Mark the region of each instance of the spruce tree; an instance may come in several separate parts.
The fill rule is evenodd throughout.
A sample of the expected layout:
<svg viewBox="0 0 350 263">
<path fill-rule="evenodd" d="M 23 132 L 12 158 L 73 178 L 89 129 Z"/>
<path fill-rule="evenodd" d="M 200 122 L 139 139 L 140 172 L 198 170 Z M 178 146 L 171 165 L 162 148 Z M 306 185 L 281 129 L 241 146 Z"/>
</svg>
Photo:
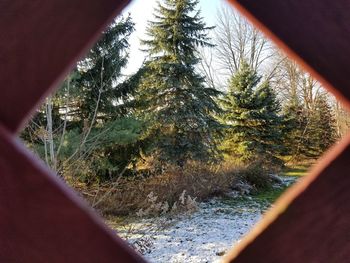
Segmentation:
<svg viewBox="0 0 350 263">
<path fill-rule="evenodd" d="M 124 18 L 120 18 L 114 22 L 106 29 L 101 38 L 90 51 L 84 59 L 78 63 L 75 80 L 72 84 L 75 88 L 80 115 L 81 120 L 87 120 L 91 121 L 96 110 L 96 118 L 102 122 L 113 119 L 126 113 L 122 109 L 120 101 L 127 98 L 135 89 L 135 85 L 130 84 L 135 77 L 125 80 L 121 73 L 122 69 L 126 66 L 128 59 L 128 50 L 129 46 L 128 39 L 130 35 L 134 30 L 134 24 L 130 17 Z"/>
<path fill-rule="evenodd" d="M 308 158 L 317 158 L 333 144 L 336 140 L 335 120 L 330 106 L 325 95 L 320 95 L 315 101 L 311 109 L 308 109 L 297 100 L 291 101 L 289 104 L 285 105 L 284 112 L 285 116 L 284 143 L 286 147 L 288 155 L 291 155 L 292 159 L 297 160 Z"/>
<path fill-rule="evenodd" d="M 118 18 L 102 33 L 101 38 L 87 54 L 85 58 L 77 63 L 76 67 L 66 79 L 56 94 L 51 97 L 53 140 L 55 156 L 57 163 L 57 171 L 64 176 L 82 179 L 86 182 L 92 181 L 107 180 L 121 174 L 125 175 L 132 173 L 127 169 L 137 159 L 142 143 L 144 123 L 133 116 L 133 106 L 130 102 L 143 71 L 142 69 L 128 78 L 122 75 L 122 71 L 128 60 L 129 37 L 134 30 L 134 24 L 129 16 L 125 18 Z M 43 106 L 22 134 L 23 138 L 33 150 L 37 152 L 44 160 L 48 158 L 48 137 L 49 131 L 46 127 L 48 122 L 46 110 Z"/>
<path fill-rule="evenodd" d="M 325 95 L 321 95 L 317 99 L 309 117 L 308 138 L 309 154 L 313 157 L 318 157 L 324 152 L 335 142 L 336 138 L 335 120 L 330 106 Z"/>
<path fill-rule="evenodd" d="M 295 94 L 294 98 L 293 98 L 285 105 L 283 110 L 284 118 L 283 133 L 284 145 L 286 150 L 285 155 L 288 156 L 292 160 L 300 160 L 304 158 L 308 155 L 309 150 L 307 140 L 308 120 L 307 115 L 303 106 L 298 99 Z"/>
<path fill-rule="evenodd" d="M 65 171 L 69 169 L 69 173 L 88 181 L 93 180 L 103 180 L 112 178 L 122 172 L 125 174 L 125 168 L 132 162 L 138 154 L 140 139 L 142 135 L 143 123 L 133 117 L 131 108 L 126 106 L 137 86 L 137 82 L 140 77 L 141 70 L 136 74 L 128 78 L 122 75 L 122 70 L 127 65 L 129 44 L 127 39 L 134 30 L 134 24 L 130 17 L 126 18 L 117 18 L 103 33 L 101 38 L 89 52 L 84 59 L 78 62 L 77 66 L 64 83 L 61 88 L 53 99 L 55 109 L 57 104 L 60 110 L 54 110 L 60 115 L 54 121 L 54 128 L 57 132 L 54 139 L 56 145 L 62 144 L 58 156 L 61 167 Z"/>
<path fill-rule="evenodd" d="M 138 85 L 138 82 L 142 74 L 142 69 L 132 76 L 128 78 L 122 75 L 123 68 L 127 65 L 128 59 L 129 37 L 134 30 L 134 24 L 130 17 L 124 18 L 120 18 L 110 25 L 103 34 L 102 37 L 90 51 L 87 55 L 85 59 L 78 63 L 77 71 L 77 75 L 74 85 L 76 91 L 79 110 L 78 114 L 79 126 L 80 131 L 83 137 L 88 135 L 84 149 L 82 149 L 82 154 L 86 154 L 92 146 L 94 150 L 90 152 L 92 169 L 97 176 L 102 180 L 112 178 L 122 172 L 125 173 L 126 168 L 139 155 L 140 139 L 142 137 L 143 123 L 132 116 L 133 108 L 129 103 Z"/>
<path fill-rule="evenodd" d="M 257 74 L 247 63 L 243 61 L 239 70 L 230 80 L 228 91 L 222 102 L 225 113 L 222 118 L 224 122 L 228 127 L 226 133 L 226 139 L 222 145 L 222 149 L 226 155 L 236 158 L 246 163 L 259 160 L 267 164 L 275 164 L 279 165 L 283 163 L 278 157 L 281 153 L 283 149 L 282 135 L 281 128 L 283 118 L 279 115 L 280 105 L 273 91 L 267 81 L 261 82 L 261 78 Z"/>
<path fill-rule="evenodd" d="M 207 161 L 212 158 L 216 150 L 212 133 L 221 126 L 212 115 L 220 110 L 214 99 L 219 94 L 217 90 L 205 86 L 205 78 L 196 71 L 196 67 L 200 61 L 197 51 L 198 46 L 211 46 L 207 33 L 211 27 L 207 27 L 200 16 L 200 12 L 197 8 L 198 0 L 165 0 L 163 4 L 159 3 L 154 16 L 155 20 L 150 22 L 147 30 L 148 40 L 142 41 L 149 58 L 146 63 L 147 72 L 140 87 L 140 95 L 139 100 L 143 102 L 142 114 L 150 122 L 150 132 L 154 137 L 153 154 L 157 153 L 160 160 L 174 163 L 181 166 L 189 159 Z"/>
</svg>

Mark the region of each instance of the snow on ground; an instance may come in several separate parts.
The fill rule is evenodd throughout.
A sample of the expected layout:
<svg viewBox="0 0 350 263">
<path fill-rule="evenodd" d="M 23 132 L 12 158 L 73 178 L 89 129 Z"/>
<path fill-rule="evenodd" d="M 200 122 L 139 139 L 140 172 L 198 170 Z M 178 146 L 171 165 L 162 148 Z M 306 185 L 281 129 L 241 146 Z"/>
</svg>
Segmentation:
<svg viewBox="0 0 350 263">
<path fill-rule="evenodd" d="M 208 204 L 200 204 L 200 210 L 188 218 L 184 217 L 171 228 L 165 229 L 154 236 L 154 247 L 151 253 L 145 255 L 150 262 L 191 262 L 195 263 L 210 262 L 219 262 L 225 252 L 232 247 L 233 244 L 240 240 L 243 234 L 247 233 L 252 226 L 261 218 L 261 211 L 259 207 L 233 207 L 228 204 L 224 204 L 219 201 L 215 201 Z"/>
<path fill-rule="evenodd" d="M 167 263 L 188 262 L 194 263 L 215 262 L 219 262 L 224 254 L 237 242 L 242 238 L 261 217 L 263 205 L 248 199 L 243 205 L 236 201 L 220 199 L 214 199 L 209 202 L 199 204 L 199 208 L 197 212 L 179 217 L 173 218 L 165 217 L 156 219 L 141 219 L 119 230 L 118 234 L 125 238 L 137 248 L 137 250 L 142 251 L 145 257 L 151 262 Z"/>
<path fill-rule="evenodd" d="M 225 199 L 216 198 L 206 203 L 200 203 L 198 211 L 191 214 L 175 218 L 167 217 L 161 217 L 154 219 L 139 219 L 123 228 L 118 228 L 118 234 L 127 239 L 136 249 L 142 253 L 149 262 L 162 263 L 178 263 L 189 262 L 191 263 L 220 262 L 224 254 L 245 235 L 262 216 L 262 214 L 270 204 L 262 202 L 251 197 L 246 197 L 238 199 L 231 198 Z M 296 178 L 283 182 L 289 185 Z"/>
</svg>

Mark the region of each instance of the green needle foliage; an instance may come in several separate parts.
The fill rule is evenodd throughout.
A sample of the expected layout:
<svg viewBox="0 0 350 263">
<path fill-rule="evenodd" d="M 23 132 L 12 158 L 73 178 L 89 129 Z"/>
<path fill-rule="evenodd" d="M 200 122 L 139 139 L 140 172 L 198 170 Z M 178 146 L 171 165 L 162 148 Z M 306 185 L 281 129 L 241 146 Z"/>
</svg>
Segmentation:
<svg viewBox="0 0 350 263">
<path fill-rule="evenodd" d="M 325 96 L 320 96 L 316 101 L 315 106 L 310 117 L 309 125 L 308 129 L 309 139 L 308 146 L 309 144 L 309 154 L 314 157 L 318 157 L 324 152 L 331 146 L 335 143 L 336 139 L 335 120 L 330 106 Z"/>
<path fill-rule="evenodd" d="M 339 120 L 341 112 L 338 105 L 334 113 L 328 98 L 315 90 L 317 86 L 309 76 L 301 73 L 291 64 L 282 69 L 281 80 L 272 82 L 262 81 L 258 73 L 243 61 L 239 70 L 230 79 L 227 92 L 220 92 L 207 83 L 199 70 L 202 61 L 198 49 L 204 47 L 216 54 L 208 34 L 213 27 L 206 26 L 198 8 L 198 0 L 164 0 L 158 3 L 153 19 L 148 25 L 146 38 L 142 43 L 147 56 L 144 65 L 132 76 L 122 75 L 128 62 L 129 38 L 135 28 L 130 17 L 118 18 L 104 31 L 100 39 L 66 79 L 57 93 L 48 98 L 45 105 L 39 110 L 21 136 L 31 148 L 40 155 L 45 162 L 72 184 L 89 184 L 113 182 L 113 188 L 119 176 L 135 176 L 135 178 L 171 174 L 175 171 L 181 176 L 193 173 L 193 167 L 210 165 L 214 162 L 220 162 L 220 167 L 243 165 L 252 166 L 253 172 L 246 180 L 262 186 L 269 181 L 262 174 L 284 164 L 280 159 L 301 161 L 321 155 L 336 140 L 335 124 L 340 134 Z M 271 87 L 273 83 L 282 92 L 284 107 L 283 113 Z M 206 168 L 190 177 L 203 176 L 210 171 Z M 242 29 L 242 37 L 249 37 L 246 30 Z M 220 173 L 214 172 L 213 178 Z"/>
<path fill-rule="evenodd" d="M 220 125 L 212 115 L 220 110 L 214 99 L 219 94 L 217 90 L 205 86 L 205 78 L 196 71 L 196 67 L 200 61 L 197 51 L 198 46 L 211 46 L 207 34 L 211 27 L 206 27 L 196 7 L 199 1 L 189 0 L 165 0 L 163 5 L 159 3 L 154 16 L 155 21 L 150 22 L 147 31 L 149 39 L 142 41 L 149 58 L 146 64 L 147 72 L 142 81 L 139 100 L 143 103 L 141 110 L 143 116 L 149 121 L 151 133 L 154 137 L 152 148 L 152 153 L 158 155 L 160 160 L 170 162 L 182 166 L 188 160 L 196 160 L 207 161 L 213 159 L 216 152 L 216 148 L 213 137 L 215 132 L 219 129 Z"/>
<path fill-rule="evenodd" d="M 313 107 L 307 111 L 296 99 L 287 105 L 284 110 L 285 114 L 285 139 L 284 143 L 287 150 L 287 154 L 291 156 L 293 160 L 301 160 L 307 158 L 317 158 L 333 144 L 335 143 L 336 139 L 335 120 L 331 108 L 327 99 L 324 95 L 320 95 L 316 100 Z"/>
<path fill-rule="evenodd" d="M 134 30 L 134 24 L 130 17 L 118 20 L 107 28 L 102 37 L 87 55 L 85 59 L 78 63 L 77 76 L 74 84 L 78 90 L 79 100 L 80 120 L 91 120 L 97 107 L 98 114 L 96 116 L 99 120 L 104 121 L 123 115 L 121 100 L 126 98 L 133 92 L 134 86 L 129 84 L 128 81 L 123 81 L 121 71 L 127 64 L 128 58 L 128 50 L 129 46 L 128 39 L 130 35 Z"/>
<path fill-rule="evenodd" d="M 279 114 L 280 106 L 268 82 L 260 82 L 260 78 L 254 70 L 250 68 L 246 62 L 242 62 L 240 69 L 230 80 L 228 93 L 221 102 L 225 112 L 222 119 L 224 123 L 228 126 L 226 133 L 226 139 L 222 145 L 222 149 L 227 157 L 232 157 L 240 160 L 245 163 L 260 160 L 267 164 L 283 164 L 278 157 L 281 153 L 283 149 L 283 145 L 281 128 L 283 119 Z"/>
<path fill-rule="evenodd" d="M 286 155 L 290 156 L 294 159 L 301 159 L 307 156 L 308 149 L 307 149 L 305 133 L 306 129 L 307 122 L 307 117 L 303 108 L 296 99 L 295 101 L 290 103 L 285 106 L 283 111 L 285 116 L 284 124 L 284 143 L 286 150 Z"/>
<path fill-rule="evenodd" d="M 128 39 L 130 35 L 134 30 L 134 24 L 129 16 L 114 22 L 103 34 L 101 39 L 88 54 L 84 60 L 78 63 L 77 75 L 74 85 L 78 95 L 78 112 L 80 124 L 79 126 L 83 138 L 86 137 L 81 153 L 90 157 L 92 169 L 96 174 L 98 178 L 103 180 L 112 178 L 124 171 L 127 166 L 132 162 L 138 154 L 139 148 L 139 141 L 142 135 L 143 122 L 135 119 L 131 114 L 132 110 L 128 105 L 130 98 L 135 91 L 140 75 L 141 70 L 136 74 L 128 79 L 121 75 L 122 69 L 127 65 L 129 44 Z"/>
<path fill-rule="evenodd" d="M 52 134 L 54 149 L 58 172 L 73 176 L 86 181 L 101 181 L 113 178 L 121 173 L 126 174 L 125 170 L 135 159 L 138 154 L 144 125 L 142 121 L 138 120 L 131 114 L 132 110 L 128 104 L 137 86 L 142 70 L 128 78 L 122 75 L 122 70 L 127 64 L 128 59 L 129 37 L 134 30 L 134 25 L 130 17 L 116 19 L 103 33 L 101 38 L 65 81 L 56 95 L 52 97 L 53 134 Z M 49 135 L 45 127 L 47 120 L 47 109 L 43 109 L 34 119 L 23 135 L 26 140 L 31 141 L 31 147 L 45 159 L 48 159 L 47 147 Z"/>
</svg>

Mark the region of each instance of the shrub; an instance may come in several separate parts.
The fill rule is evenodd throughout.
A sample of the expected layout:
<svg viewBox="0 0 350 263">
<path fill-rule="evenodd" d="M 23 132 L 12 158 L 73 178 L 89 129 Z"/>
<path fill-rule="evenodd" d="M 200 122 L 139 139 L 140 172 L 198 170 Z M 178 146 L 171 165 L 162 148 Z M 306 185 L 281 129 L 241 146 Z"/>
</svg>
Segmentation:
<svg viewBox="0 0 350 263">
<path fill-rule="evenodd" d="M 272 172 L 265 167 L 264 167 L 261 162 L 256 162 L 246 167 L 245 169 L 241 170 L 240 177 L 249 184 L 254 187 L 256 191 L 259 191 L 268 189 L 272 187 L 273 181 L 270 175 L 268 175 Z"/>
</svg>

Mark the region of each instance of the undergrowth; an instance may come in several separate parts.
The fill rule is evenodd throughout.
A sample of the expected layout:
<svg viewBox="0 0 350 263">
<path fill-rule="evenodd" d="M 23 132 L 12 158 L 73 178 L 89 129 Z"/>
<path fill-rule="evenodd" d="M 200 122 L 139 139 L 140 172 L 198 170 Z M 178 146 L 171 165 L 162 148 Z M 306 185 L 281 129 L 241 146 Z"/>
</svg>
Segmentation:
<svg viewBox="0 0 350 263">
<path fill-rule="evenodd" d="M 224 196 L 225 194 L 234 190 L 241 184 L 246 184 L 251 185 L 252 190 L 257 192 L 263 189 L 269 188 L 272 182 L 269 177 L 267 172 L 258 164 L 247 166 L 240 166 L 227 162 L 216 165 L 208 165 L 196 162 L 186 164 L 183 168 L 170 166 L 160 174 L 151 176 L 139 176 L 130 178 L 126 177 L 121 177 L 113 183 L 102 185 L 96 185 L 80 190 L 92 205 L 96 209 L 104 215 L 129 215 L 154 216 L 176 212 L 184 212 L 187 210 L 194 210 L 196 201 L 204 201 L 216 196 Z"/>
</svg>

